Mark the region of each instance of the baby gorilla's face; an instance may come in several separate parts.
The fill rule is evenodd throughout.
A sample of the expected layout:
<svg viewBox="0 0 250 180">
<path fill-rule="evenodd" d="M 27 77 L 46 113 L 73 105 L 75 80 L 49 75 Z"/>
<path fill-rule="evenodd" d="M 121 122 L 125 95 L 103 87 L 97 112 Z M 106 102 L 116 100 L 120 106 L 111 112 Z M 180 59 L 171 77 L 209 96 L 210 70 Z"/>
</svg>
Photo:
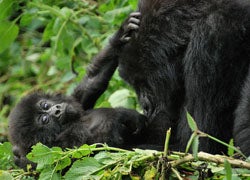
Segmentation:
<svg viewBox="0 0 250 180">
<path fill-rule="evenodd" d="M 10 140 L 13 145 L 27 149 L 36 143 L 41 142 L 49 146 L 52 146 L 59 133 L 67 126 L 67 123 L 71 123 L 80 120 L 83 113 L 83 108 L 82 110 L 81 104 L 71 97 L 67 97 L 60 95 L 52 95 L 40 93 L 33 93 L 23 98 L 17 105 L 10 114 L 9 131 Z"/>
<path fill-rule="evenodd" d="M 15 107 L 10 114 L 9 119 L 9 136 L 10 140 L 13 145 L 13 150 L 15 157 L 15 161 L 17 165 L 21 166 L 29 161 L 24 157 L 30 150 L 32 145 L 34 145 L 39 142 L 40 142 L 48 146 L 53 146 L 58 136 L 68 125 L 67 123 L 71 123 L 79 120 L 83 114 L 83 110 L 81 104 L 72 97 L 67 97 L 60 95 L 53 95 L 41 93 L 33 93 L 23 98 Z"/>
<path fill-rule="evenodd" d="M 72 121 L 79 119 L 81 113 L 81 109 L 79 109 L 79 105 L 75 103 L 65 102 L 56 102 L 52 100 L 48 99 L 42 99 L 36 104 L 38 116 L 35 118 L 35 122 L 36 122 L 38 126 L 42 127 L 46 126 L 50 126 L 52 122 L 56 121 L 57 124 L 58 122 L 61 126 L 62 125 L 66 123 L 70 120 Z"/>
</svg>

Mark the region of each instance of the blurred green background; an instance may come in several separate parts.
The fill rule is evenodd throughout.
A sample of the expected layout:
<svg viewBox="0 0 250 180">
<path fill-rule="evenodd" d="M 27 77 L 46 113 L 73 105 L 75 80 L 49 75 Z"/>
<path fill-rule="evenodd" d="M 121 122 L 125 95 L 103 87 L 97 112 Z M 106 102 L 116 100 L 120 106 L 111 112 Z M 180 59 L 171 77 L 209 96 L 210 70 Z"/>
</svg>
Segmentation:
<svg viewBox="0 0 250 180">
<path fill-rule="evenodd" d="M 111 36 L 119 27 L 122 21 L 127 17 L 129 13 L 136 9 L 137 0 L 35 0 L 0 0 L 0 142 L 7 141 L 8 123 L 8 116 L 10 111 L 17 102 L 25 95 L 33 91 L 41 90 L 47 92 L 59 92 L 67 95 L 71 93 L 76 85 L 80 82 L 85 73 L 86 67 L 91 60 L 91 58 L 99 52 L 101 48 L 105 46 Z M 135 94 L 120 78 L 117 71 L 111 80 L 109 88 L 98 101 L 96 107 L 106 107 L 125 106 L 123 107 L 138 109 Z"/>
</svg>

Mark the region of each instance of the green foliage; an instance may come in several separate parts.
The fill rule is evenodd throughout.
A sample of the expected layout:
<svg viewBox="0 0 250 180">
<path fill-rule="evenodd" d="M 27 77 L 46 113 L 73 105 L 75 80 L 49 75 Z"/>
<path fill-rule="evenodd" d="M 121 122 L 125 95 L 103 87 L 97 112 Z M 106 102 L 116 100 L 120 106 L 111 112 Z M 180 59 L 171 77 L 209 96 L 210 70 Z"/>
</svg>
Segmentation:
<svg viewBox="0 0 250 180">
<path fill-rule="evenodd" d="M 213 155 L 205 153 L 197 153 L 197 159 L 190 154 L 175 152 L 168 153 L 165 157 L 163 152 L 148 150 L 135 149 L 132 151 L 111 147 L 102 144 L 84 145 L 78 148 L 61 150 L 63 149 L 56 147 L 49 148 L 40 143 L 32 147 L 32 151 L 26 157 L 37 164 L 36 170 L 31 170 L 30 167 L 25 171 L 18 169 L 9 168 L 4 170 L 0 170 L 0 179 L 39 179 L 43 180 L 66 179 L 133 179 L 165 179 L 166 176 L 170 179 L 182 178 L 189 179 L 240 179 L 244 179 L 248 180 L 250 176 L 250 164 L 243 161 L 231 159 L 225 156 Z M 0 159 L 7 155 L 11 145 L 9 143 L 0 145 L 0 152 L 5 153 Z"/>
<path fill-rule="evenodd" d="M 0 169 L 3 170 L 7 170 L 13 168 L 11 167 L 15 167 L 13 160 L 12 146 L 9 142 L 5 142 L 2 144 L 0 144 Z"/>
<path fill-rule="evenodd" d="M 198 158 L 197 154 L 198 156 L 199 139 L 199 135 L 198 134 L 199 132 L 198 127 L 192 116 L 187 112 L 186 111 L 186 115 L 189 126 L 193 132 L 190 138 L 186 147 L 186 152 L 185 150 L 186 154 L 189 150 L 191 146 L 192 148 L 193 155 L 196 159 Z"/>
</svg>

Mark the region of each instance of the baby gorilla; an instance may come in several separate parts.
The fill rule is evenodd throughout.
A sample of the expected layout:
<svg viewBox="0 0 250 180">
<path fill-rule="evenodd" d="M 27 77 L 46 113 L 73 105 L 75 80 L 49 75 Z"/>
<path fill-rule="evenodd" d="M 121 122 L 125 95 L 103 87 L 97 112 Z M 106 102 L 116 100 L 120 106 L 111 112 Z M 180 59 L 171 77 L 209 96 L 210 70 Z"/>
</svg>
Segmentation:
<svg viewBox="0 0 250 180">
<path fill-rule="evenodd" d="M 12 112 L 10 116 L 10 139 L 13 145 L 13 149 L 15 156 L 15 163 L 19 166 L 25 168 L 27 162 L 25 155 L 31 150 L 31 146 L 39 142 L 40 142 L 50 147 L 55 146 L 64 147 L 62 148 L 69 147 L 79 146 L 85 143 L 90 144 L 99 142 L 108 144 L 112 146 L 117 146 L 126 148 L 135 144 L 142 128 L 143 128 L 146 121 L 145 117 L 133 110 L 121 108 L 105 108 L 84 110 L 79 102 L 73 97 L 64 97 L 60 95 L 50 95 L 39 93 L 34 93 L 22 99 L 21 101 Z"/>
<path fill-rule="evenodd" d="M 106 89 L 109 81 L 118 64 L 117 60 L 124 45 L 130 40 L 131 36 L 135 35 L 140 23 L 140 13 L 132 13 L 112 38 L 108 46 L 94 58 L 88 69 L 87 73 L 82 82 L 76 88 L 72 96 L 68 97 L 59 94 L 55 95 L 45 94 L 40 92 L 36 92 L 25 97 L 20 101 L 10 114 L 9 131 L 10 140 L 13 145 L 13 150 L 15 157 L 15 163 L 20 167 L 25 168 L 27 163 L 31 163 L 26 159 L 26 155 L 31 149 L 32 145 L 40 142 L 50 147 L 55 146 L 71 148 L 75 146 L 79 146 L 85 143 L 89 144 L 96 143 L 106 143 L 112 146 L 126 147 L 130 147 L 136 144 L 146 123 L 146 117 L 135 111 L 123 108 L 107 108 L 93 109 L 95 102 Z"/>
</svg>

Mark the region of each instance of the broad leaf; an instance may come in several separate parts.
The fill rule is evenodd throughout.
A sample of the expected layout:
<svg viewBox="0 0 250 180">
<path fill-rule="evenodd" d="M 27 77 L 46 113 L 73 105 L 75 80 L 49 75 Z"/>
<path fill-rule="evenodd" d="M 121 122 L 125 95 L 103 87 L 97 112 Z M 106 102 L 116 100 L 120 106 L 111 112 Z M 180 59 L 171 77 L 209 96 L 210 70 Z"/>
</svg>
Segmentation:
<svg viewBox="0 0 250 180">
<path fill-rule="evenodd" d="M 38 143 L 38 144 L 32 147 L 32 150 L 27 156 L 28 159 L 38 164 L 37 167 L 37 169 L 42 169 L 45 165 L 49 165 L 53 164 L 55 160 L 59 159 L 62 155 L 61 156 L 62 151 L 61 148 L 57 147 L 55 147 L 51 148 L 51 149 L 44 145 L 40 143 Z"/>
<path fill-rule="evenodd" d="M 121 89 L 116 91 L 110 96 L 108 100 L 112 107 L 120 107 L 131 108 L 135 108 L 135 99 L 132 97 L 131 96 L 130 91 L 127 89 Z"/>
<path fill-rule="evenodd" d="M 12 11 L 12 5 L 13 5 L 15 1 L 13 0 L 1 0 L 0 3 L 0 20 L 4 20 L 5 19 L 9 16 L 10 16 L 10 15 Z"/>
<path fill-rule="evenodd" d="M 70 169 L 66 174 L 64 177 L 66 178 L 64 179 L 70 179 L 79 180 L 86 179 L 90 179 L 91 175 L 95 175 L 91 173 L 94 173 L 99 169 L 102 167 L 95 159 L 90 157 L 87 157 L 82 160 L 79 160 L 74 163 Z"/>
</svg>

